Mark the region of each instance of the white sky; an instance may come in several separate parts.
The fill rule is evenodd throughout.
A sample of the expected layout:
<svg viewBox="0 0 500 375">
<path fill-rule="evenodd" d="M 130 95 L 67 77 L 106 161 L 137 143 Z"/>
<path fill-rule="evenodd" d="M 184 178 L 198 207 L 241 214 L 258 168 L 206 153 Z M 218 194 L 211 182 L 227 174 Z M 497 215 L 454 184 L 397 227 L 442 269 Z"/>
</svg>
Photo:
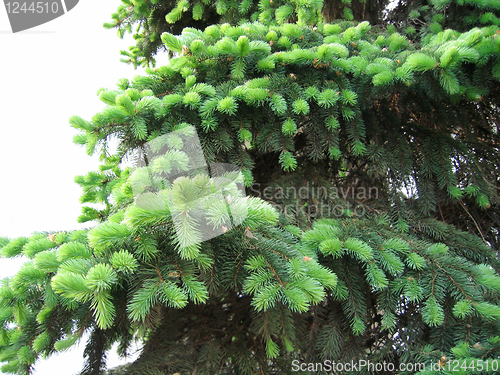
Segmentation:
<svg viewBox="0 0 500 375">
<path fill-rule="evenodd" d="M 98 168 L 98 159 L 87 156 L 84 149 L 72 143 L 72 138 L 78 132 L 70 126 L 68 120 L 73 115 L 78 115 L 88 120 L 105 106 L 96 95 L 98 89 L 102 87 L 113 89 L 120 78 L 131 78 L 143 72 L 119 61 L 119 51 L 133 44 L 133 39 L 119 40 L 115 30 L 105 30 L 101 25 L 111 20 L 110 14 L 120 5 L 121 1 L 83 0 L 67 14 L 43 25 L 16 34 L 12 33 L 5 8 L 0 4 L 0 43 L 2 50 L 0 65 L 0 235 L 12 238 L 19 236 L 29 236 L 33 231 L 56 230 L 69 230 L 89 226 L 76 223 L 81 209 L 79 199 L 82 189 L 73 182 L 75 175 L 83 175 Z M 36 375 L 74 374 L 81 370 L 83 345 L 78 349 L 36 364 Z M 0 278 L 13 275 L 20 265 L 19 260 L 0 259 Z M 119 363 L 118 358 L 110 352 L 107 365 L 114 366 Z"/>
</svg>

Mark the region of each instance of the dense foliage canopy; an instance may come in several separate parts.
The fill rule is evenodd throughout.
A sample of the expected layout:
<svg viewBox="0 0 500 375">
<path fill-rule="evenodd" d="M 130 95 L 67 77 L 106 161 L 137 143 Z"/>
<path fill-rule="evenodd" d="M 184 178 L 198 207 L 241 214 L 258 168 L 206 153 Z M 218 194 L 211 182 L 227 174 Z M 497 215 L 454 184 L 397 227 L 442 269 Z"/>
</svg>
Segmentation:
<svg viewBox="0 0 500 375">
<path fill-rule="evenodd" d="M 500 294 L 499 229 L 499 184 L 498 83 L 500 76 L 500 2 L 490 1 L 399 2 L 392 12 L 384 14 L 385 2 L 264 1 L 125 1 L 108 25 L 123 33 L 138 25 L 134 36 L 138 43 L 127 55 L 128 63 L 148 65 L 158 50 L 165 47 L 172 56 L 167 66 L 147 68 L 148 75 L 121 80 L 117 89 L 101 89 L 98 96 L 108 106 L 89 121 L 74 115 L 69 123 L 80 131 L 74 141 L 102 158 L 101 169 L 75 179 L 83 187 L 82 203 L 99 203 L 101 207 L 85 206 L 80 221 L 97 221 L 95 228 L 67 233 L 37 233 L 29 238 L 4 239 L 1 244 L 4 257 L 25 256 L 30 259 L 14 278 L 4 280 L 0 293 L 0 358 L 3 372 L 30 374 L 37 359 L 71 347 L 88 333 L 83 374 L 97 374 L 105 368 L 105 353 L 116 341 L 123 356 L 134 339 L 145 343 L 140 359 L 123 370 L 128 374 L 292 374 L 292 363 L 362 360 L 398 364 L 414 362 L 437 363 L 444 357 L 467 362 L 492 359 L 499 351 Z M 213 235 L 203 242 L 207 227 L 201 230 L 200 205 Z M 193 139 L 199 139 L 203 154 L 202 159 L 193 156 Z M 205 200 L 224 184 L 225 196 Z M 122 165 L 128 159 L 143 167 L 135 169 Z M 216 167 L 230 164 L 238 169 L 218 171 Z M 152 158 L 149 150 L 169 150 Z M 113 138 L 119 145 L 117 151 L 109 147 Z"/>
</svg>

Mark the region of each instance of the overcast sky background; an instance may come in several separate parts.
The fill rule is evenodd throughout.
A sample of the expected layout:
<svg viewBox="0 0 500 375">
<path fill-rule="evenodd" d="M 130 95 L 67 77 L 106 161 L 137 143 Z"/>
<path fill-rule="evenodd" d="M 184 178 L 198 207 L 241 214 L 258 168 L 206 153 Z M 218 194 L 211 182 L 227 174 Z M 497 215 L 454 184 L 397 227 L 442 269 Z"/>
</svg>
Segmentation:
<svg viewBox="0 0 500 375">
<path fill-rule="evenodd" d="M 81 0 L 78 5 L 65 15 L 38 27 L 14 34 L 12 33 L 5 8 L 0 4 L 0 44 L 2 51 L 0 66 L 0 235 L 12 238 L 19 236 L 28 236 L 35 231 L 69 230 L 90 226 L 76 223 L 81 207 L 79 200 L 81 189 L 73 180 L 76 175 L 83 175 L 98 168 L 98 160 L 86 155 L 85 149 L 72 143 L 72 138 L 78 132 L 70 126 L 68 120 L 74 114 L 88 120 L 105 106 L 96 95 L 98 89 L 102 87 L 113 89 L 120 78 L 131 78 L 143 72 L 119 61 L 119 52 L 134 43 L 131 37 L 120 41 L 115 30 L 105 30 L 101 25 L 111 20 L 110 16 L 120 4 L 119 0 L 106 1 L 98 0 Z M 83 362 L 81 348 L 55 356 L 36 365 L 36 375 L 75 374 L 81 369 Z M 21 264 L 20 260 L 0 259 L 0 278 L 13 275 Z M 115 366 L 120 362 L 116 356 L 110 353 L 108 365 Z"/>
</svg>

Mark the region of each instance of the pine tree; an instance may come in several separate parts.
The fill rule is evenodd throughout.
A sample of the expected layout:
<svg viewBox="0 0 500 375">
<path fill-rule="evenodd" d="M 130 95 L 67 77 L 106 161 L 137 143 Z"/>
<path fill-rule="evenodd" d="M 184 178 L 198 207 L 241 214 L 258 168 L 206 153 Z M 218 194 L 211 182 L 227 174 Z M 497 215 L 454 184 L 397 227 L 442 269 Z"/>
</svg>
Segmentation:
<svg viewBox="0 0 500 375">
<path fill-rule="evenodd" d="M 438 372 L 431 366 L 453 358 L 466 365 L 493 359 L 498 354 L 500 320 L 499 195 L 498 81 L 500 77 L 500 36 L 495 19 L 500 6 L 492 2 L 406 3 L 384 22 L 380 14 L 385 3 L 258 2 L 123 2 L 111 25 L 122 33 L 139 24 L 138 44 L 128 57 L 131 63 L 148 65 L 161 44 L 172 54 L 168 66 L 147 68 L 147 75 L 121 80 L 115 90 L 101 89 L 98 96 L 108 106 L 89 121 L 74 115 L 69 123 L 80 132 L 73 140 L 101 158 L 101 169 L 76 178 L 83 190 L 81 202 L 101 205 L 85 206 L 79 220 L 99 223 L 93 228 L 71 232 L 35 233 L 32 237 L 0 240 L 3 257 L 26 256 L 29 260 L 14 278 L 4 280 L 0 292 L 0 358 L 5 373 L 30 374 L 37 359 L 71 347 L 87 334 L 83 374 L 97 374 L 105 369 L 106 353 L 115 342 L 124 356 L 135 339 L 144 344 L 140 358 L 122 370 L 127 374 L 293 374 L 293 363 L 347 362 L 360 359 L 377 363 L 428 363 L 425 373 Z M 471 15 L 467 23 L 453 30 L 464 13 Z M 118 140 L 118 149 L 111 152 L 110 139 Z M 367 6 L 370 10 L 372 25 L 365 20 Z M 130 159 L 137 168 L 123 166 Z M 418 11 L 405 19 L 401 14 Z"/>
</svg>

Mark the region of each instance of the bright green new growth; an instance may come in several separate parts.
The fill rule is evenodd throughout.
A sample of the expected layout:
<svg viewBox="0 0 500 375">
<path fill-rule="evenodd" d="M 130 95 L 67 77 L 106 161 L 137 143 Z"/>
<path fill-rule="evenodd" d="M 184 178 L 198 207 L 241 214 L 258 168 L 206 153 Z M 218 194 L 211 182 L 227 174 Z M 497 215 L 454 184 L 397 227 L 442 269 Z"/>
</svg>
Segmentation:
<svg viewBox="0 0 500 375">
<path fill-rule="evenodd" d="M 37 359 L 70 348 L 88 333 L 83 374 L 98 374 L 105 366 L 105 353 L 116 342 L 123 356 L 135 338 L 145 343 L 141 358 L 125 370 L 127 374 L 218 374 L 291 373 L 293 359 L 304 363 L 359 360 L 398 363 L 436 363 L 444 355 L 469 363 L 473 358 L 490 359 L 498 352 L 500 284 L 498 252 L 498 81 L 500 77 L 500 38 L 493 4 L 440 3 L 412 13 L 410 19 L 433 19 L 412 32 L 396 11 L 394 23 L 383 29 L 358 21 L 329 22 L 338 17 L 363 21 L 371 3 L 293 3 L 244 1 L 238 4 L 218 0 L 212 3 L 124 1 L 111 28 L 139 22 L 145 31 L 137 38 L 144 48 L 133 53 L 132 63 L 148 62 L 160 40 L 172 55 L 169 64 L 130 80 L 122 79 L 116 90 L 99 90 L 99 98 L 109 106 L 88 121 L 74 115 L 69 123 L 80 131 L 74 141 L 102 158 L 100 170 L 74 179 L 83 187 L 82 203 L 100 203 L 102 208 L 84 207 L 80 221 L 98 221 L 92 229 L 67 233 L 37 233 L 29 238 L 0 239 L 3 257 L 26 256 L 29 260 L 14 278 L 4 280 L 0 292 L 0 357 L 3 373 L 30 374 Z M 195 200 L 209 193 L 218 174 L 211 168 L 227 162 L 240 168 L 247 199 L 229 187 L 231 201 L 211 202 L 205 207 L 207 222 L 223 234 L 201 242 L 204 234 L 192 216 Z M 164 134 L 196 128 L 204 156 L 195 160 L 181 150 L 185 140 L 175 136 L 168 137 L 169 152 L 150 160 L 145 155 L 149 145 L 160 150 Z M 190 170 L 189 165 L 207 161 L 213 175 L 193 173 L 168 182 L 160 174 Z M 449 11 L 470 12 L 469 28 L 454 30 L 443 27 L 457 23 Z M 119 164 L 128 158 L 145 166 L 134 171 Z M 120 144 L 115 155 L 110 154 L 107 141 L 114 136 Z M 165 31 L 165 16 L 172 33 L 153 34 L 159 30 Z"/>
</svg>

